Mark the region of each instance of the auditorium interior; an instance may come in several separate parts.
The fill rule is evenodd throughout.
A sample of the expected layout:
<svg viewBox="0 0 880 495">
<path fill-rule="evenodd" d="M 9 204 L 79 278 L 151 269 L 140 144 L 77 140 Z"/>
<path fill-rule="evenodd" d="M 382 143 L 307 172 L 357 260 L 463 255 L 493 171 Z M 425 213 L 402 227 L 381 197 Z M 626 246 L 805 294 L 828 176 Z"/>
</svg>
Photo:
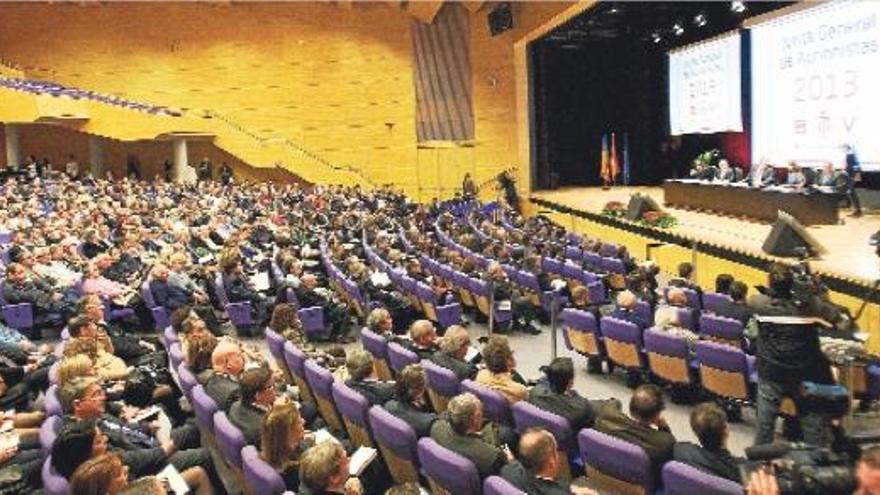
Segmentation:
<svg viewBox="0 0 880 495">
<path fill-rule="evenodd" d="M 846 0 L 832 2 L 718 1 L 711 2 L 394 0 L 142 2 L 54 0 L 0 4 L 0 493 L 107 495 L 143 493 L 246 494 L 681 494 L 880 493 L 880 201 L 880 102 L 870 90 L 880 84 L 880 3 Z M 815 469 L 847 468 L 807 491 L 797 467 L 759 468 L 772 456 Z M 781 327 L 797 334 L 784 348 L 803 354 L 779 356 L 772 342 Z M 834 451 L 826 465 L 795 454 Z"/>
</svg>

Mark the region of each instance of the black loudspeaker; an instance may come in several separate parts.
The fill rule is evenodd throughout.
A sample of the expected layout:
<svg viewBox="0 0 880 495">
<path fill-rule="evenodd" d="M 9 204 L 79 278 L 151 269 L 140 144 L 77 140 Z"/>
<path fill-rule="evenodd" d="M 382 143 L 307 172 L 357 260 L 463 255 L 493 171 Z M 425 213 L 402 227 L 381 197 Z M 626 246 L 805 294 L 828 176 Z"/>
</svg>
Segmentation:
<svg viewBox="0 0 880 495">
<path fill-rule="evenodd" d="M 633 194 L 630 198 L 627 209 L 627 219 L 632 221 L 640 219 L 646 211 L 660 211 L 660 209 L 656 202 L 649 196 L 638 194 Z"/>
<path fill-rule="evenodd" d="M 779 211 L 776 223 L 763 244 L 762 249 L 767 254 L 784 257 L 800 257 L 805 254 L 812 256 L 827 252 L 804 228 L 795 218 L 783 211 Z"/>
<path fill-rule="evenodd" d="M 496 5 L 488 15 L 488 19 L 489 29 L 492 36 L 496 36 L 512 28 L 513 26 L 513 17 L 510 2 L 501 2 Z"/>
</svg>

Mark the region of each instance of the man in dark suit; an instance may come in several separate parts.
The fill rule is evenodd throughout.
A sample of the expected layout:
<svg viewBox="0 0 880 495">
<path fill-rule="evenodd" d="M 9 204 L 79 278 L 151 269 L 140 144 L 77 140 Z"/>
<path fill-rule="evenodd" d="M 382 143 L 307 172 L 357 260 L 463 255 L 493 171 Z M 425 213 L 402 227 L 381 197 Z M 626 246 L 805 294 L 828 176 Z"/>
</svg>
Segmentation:
<svg viewBox="0 0 880 495">
<path fill-rule="evenodd" d="M 405 367 L 397 378 L 397 398 L 386 403 L 384 407 L 390 413 L 403 420 L 412 427 L 419 438 L 429 435 L 431 427 L 438 417 L 426 399 L 426 379 L 424 370 L 417 363 Z"/>
<path fill-rule="evenodd" d="M 544 410 L 563 417 L 567 419 L 573 431 L 579 431 L 583 428 L 592 427 L 596 417 L 596 412 L 588 400 L 581 396 L 573 389 L 574 381 L 574 368 L 571 358 L 561 357 L 555 359 L 547 366 L 542 368 L 546 377 L 540 380 L 529 392 L 527 401 Z"/>
<path fill-rule="evenodd" d="M 649 322 L 644 319 L 643 316 L 635 311 L 638 300 L 633 292 L 626 290 L 619 293 L 616 300 L 616 306 L 610 316 L 616 319 L 627 321 L 636 325 L 640 330 L 644 330 L 649 326 Z"/>
<path fill-rule="evenodd" d="M 440 342 L 440 350 L 431 356 L 430 360 L 439 366 L 443 367 L 452 371 L 460 381 L 467 379 L 474 379 L 478 371 L 476 365 L 464 359 L 467 354 L 471 344 L 470 338 L 467 329 L 458 325 L 454 325 L 449 327 Z"/>
<path fill-rule="evenodd" d="M 620 409 L 614 410 L 607 407 L 596 421 L 595 428 L 602 432 L 639 446 L 645 451 L 651 461 L 655 483 L 660 481 L 660 471 L 663 465 L 672 458 L 673 448 L 676 440 L 662 415 L 665 406 L 662 391 L 656 385 L 641 385 L 634 391 L 629 404 L 630 416 L 625 415 Z"/>
<path fill-rule="evenodd" d="M 530 428 L 524 433 L 519 442 L 518 449 L 519 455 L 518 460 L 505 465 L 500 472 L 501 477 L 508 481 L 520 490 L 531 495 L 595 495 L 596 491 L 583 487 L 569 486 L 557 480 L 561 465 L 556 441 L 552 434 L 540 428 Z"/>
<path fill-rule="evenodd" d="M 702 289 L 698 284 L 693 281 L 694 271 L 694 266 L 689 262 L 683 262 L 678 265 L 678 277 L 670 279 L 668 283 L 669 287 L 685 288 L 696 291 L 701 298 L 702 295 Z"/>
<path fill-rule="evenodd" d="M 274 378 L 270 370 L 265 365 L 242 372 L 239 382 L 240 386 L 240 399 L 232 404 L 229 411 L 229 421 L 241 430 L 247 443 L 260 447 L 261 433 L 261 427 L 265 416 L 271 408 L 277 398 Z"/>
<path fill-rule="evenodd" d="M 471 393 L 464 393 L 450 400 L 446 414 L 447 418 L 435 422 L 431 429 L 431 436 L 438 444 L 471 460 L 475 465 L 481 479 L 497 474 L 502 467 L 513 459 L 509 452 L 499 447 L 501 443 L 492 427 L 483 428 L 483 406 L 479 399 Z"/>
<path fill-rule="evenodd" d="M 212 354 L 212 364 L 213 372 L 205 384 L 205 391 L 217 404 L 221 410 L 228 411 L 234 402 L 239 399 L 241 391 L 239 378 L 244 369 L 245 360 L 241 349 L 236 343 L 229 341 L 220 341 Z"/>
<path fill-rule="evenodd" d="M 404 347 L 418 355 L 419 359 L 430 359 L 433 354 L 437 352 L 438 346 L 436 329 L 431 321 L 422 319 L 423 320 L 416 320 L 410 327 L 409 336 L 410 340 L 401 339 L 401 343 Z"/>
<path fill-rule="evenodd" d="M 762 160 L 760 163 L 752 167 L 747 178 L 748 183 L 755 188 L 770 186 L 775 184 L 775 171 L 774 167 Z"/>
<path fill-rule="evenodd" d="M 356 349 L 347 353 L 346 362 L 346 367 L 349 373 L 349 379 L 344 383 L 354 390 L 362 394 L 371 406 L 376 405 L 382 406 L 387 402 L 394 398 L 394 394 L 395 386 L 394 382 L 389 382 L 381 381 L 377 379 L 373 363 L 372 356 L 367 352 L 361 349 Z"/>
<path fill-rule="evenodd" d="M 157 304 L 166 308 L 171 312 L 183 306 L 192 305 L 194 300 L 191 293 L 187 292 L 184 288 L 169 283 L 168 280 L 170 273 L 168 268 L 165 265 L 157 264 L 152 271 L 152 280 L 150 281 L 149 288 Z"/>
<path fill-rule="evenodd" d="M 161 442 L 144 427 L 121 419 L 106 412 L 106 395 L 98 382 L 93 377 L 79 377 L 73 379 L 61 389 L 59 396 L 66 415 L 65 424 L 81 420 L 94 420 L 108 440 L 110 447 L 121 452 L 125 464 L 138 476 L 157 474 L 167 463 L 182 471 L 191 467 L 202 466 L 212 470 L 211 458 L 207 450 L 200 447 L 200 436 L 197 428 L 193 425 L 185 425 L 171 430 L 169 440 Z"/>
<path fill-rule="evenodd" d="M 36 323 L 41 324 L 47 321 L 50 314 L 59 314 L 65 321 L 75 313 L 73 306 L 65 300 L 65 295 L 54 290 L 42 281 L 27 279 L 24 268 L 21 264 L 12 262 L 6 269 L 6 281 L 3 295 L 8 304 L 31 303 Z"/>
<path fill-rule="evenodd" d="M 725 412 L 717 405 L 711 402 L 707 402 L 699 405 L 691 412 L 690 419 L 691 428 L 699 439 L 700 445 L 687 442 L 676 443 L 673 452 L 673 459 L 692 466 L 701 470 L 740 483 L 739 466 L 745 462 L 744 458 L 735 457 L 727 450 L 726 445 L 729 434 L 729 429 Z"/>
<path fill-rule="evenodd" d="M 739 320 L 745 327 L 755 312 L 746 304 L 746 297 L 748 289 L 747 285 L 737 280 L 731 284 L 729 294 L 732 300 L 718 309 L 718 315 Z"/>
<path fill-rule="evenodd" d="M 326 317 L 328 326 L 333 329 L 333 336 L 338 340 L 347 340 L 350 326 L 350 315 L 348 306 L 344 303 L 333 299 L 330 292 L 322 289 L 318 287 L 318 280 L 316 276 L 308 272 L 301 277 L 301 284 L 295 291 L 301 307 L 305 308 L 317 306 L 324 308 L 324 312 Z"/>
</svg>

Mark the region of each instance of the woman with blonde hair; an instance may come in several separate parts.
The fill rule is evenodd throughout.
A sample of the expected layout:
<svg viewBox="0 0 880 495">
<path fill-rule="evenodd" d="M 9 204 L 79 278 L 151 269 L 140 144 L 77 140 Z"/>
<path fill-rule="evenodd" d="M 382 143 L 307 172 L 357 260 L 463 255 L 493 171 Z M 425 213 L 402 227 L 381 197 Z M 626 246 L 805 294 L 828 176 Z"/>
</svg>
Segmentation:
<svg viewBox="0 0 880 495">
<path fill-rule="evenodd" d="M 128 485 L 128 467 L 124 465 L 119 454 L 104 454 L 86 461 L 77 468 L 70 479 L 69 490 L 69 495 L 116 495 Z"/>
<path fill-rule="evenodd" d="M 307 445 L 302 445 L 306 440 L 305 423 L 295 403 L 287 401 L 276 404 L 264 418 L 261 431 L 261 457 L 280 473 L 288 490 L 299 490 L 299 456 Z"/>
<path fill-rule="evenodd" d="M 61 388 L 74 378 L 85 376 L 97 376 L 97 370 L 91 357 L 87 354 L 82 353 L 67 356 L 62 359 L 58 367 L 58 373 L 57 380 L 59 388 Z"/>
</svg>

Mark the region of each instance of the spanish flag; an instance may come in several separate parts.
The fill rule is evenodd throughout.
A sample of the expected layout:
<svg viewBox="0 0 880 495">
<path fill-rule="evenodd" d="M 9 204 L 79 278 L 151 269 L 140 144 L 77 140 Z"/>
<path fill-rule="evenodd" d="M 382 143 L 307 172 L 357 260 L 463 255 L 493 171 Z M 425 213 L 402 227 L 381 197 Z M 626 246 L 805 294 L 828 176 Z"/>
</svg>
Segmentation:
<svg viewBox="0 0 880 495">
<path fill-rule="evenodd" d="M 615 182 L 620 170 L 617 152 L 617 148 L 616 137 L 614 131 L 611 134 L 610 167 L 611 183 Z"/>
<path fill-rule="evenodd" d="M 609 154 L 607 134 L 603 134 L 602 138 L 601 157 L 600 176 L 604 184 L 610 183 L 612 179 L 610 158 Z"/>
</svg>

